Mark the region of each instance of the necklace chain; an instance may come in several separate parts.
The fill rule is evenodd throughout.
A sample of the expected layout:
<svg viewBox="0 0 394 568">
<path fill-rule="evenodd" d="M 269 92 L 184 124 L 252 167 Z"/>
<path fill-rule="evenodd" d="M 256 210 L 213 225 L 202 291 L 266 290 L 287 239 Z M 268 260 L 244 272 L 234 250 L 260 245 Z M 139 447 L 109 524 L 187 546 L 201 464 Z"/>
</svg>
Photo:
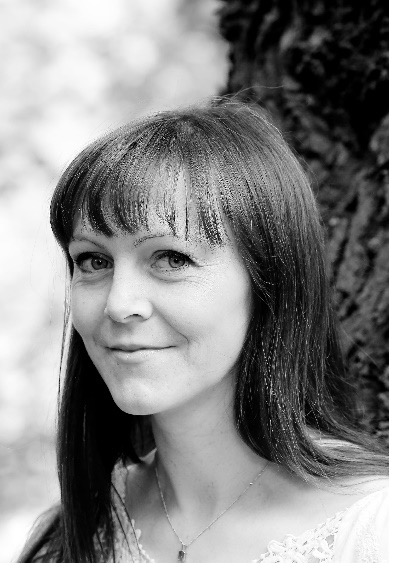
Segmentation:
<svg viewBox="0 0 394 568">
<path fill-rule="evenodd" d="M 230 505 L 225 509 L 190 541 L 186 543 L 181 539 L 175 529 L 169 516 L 160 482 L 156 462 L 155 465 L 155 473 L 160 496 L 162 504 L 166 517 L 171 528 L 180 543 L 182 548 L 178 553 L 178 561 L 185 562 L 187 549 L 203 534 L 215 523 L 234 505 L 238 502 L 241 498 L 254 484 L 263 473 L 267 467 L 269 462 L 267 462 L 263 468 Z"/>
</svg>

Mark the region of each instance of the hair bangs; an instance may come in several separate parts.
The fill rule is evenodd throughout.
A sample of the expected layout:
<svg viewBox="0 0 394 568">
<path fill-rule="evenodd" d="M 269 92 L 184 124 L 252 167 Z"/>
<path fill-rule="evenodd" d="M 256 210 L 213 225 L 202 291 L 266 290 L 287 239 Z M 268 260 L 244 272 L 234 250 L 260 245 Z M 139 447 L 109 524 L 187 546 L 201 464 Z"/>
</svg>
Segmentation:
<svg viewBox="0 0 394 568">
<path fill-rule="evenodd" d="M 200 129 L 199 135 L 190 137 L 190 128 L 194 128 L 178 117 L 171 119 L 167 112 L 144 124 L 131 125 L 118 130 L 90 146 L 76 158 L 62 177 L 56 189 L 52 204 L 51 221 L 54 232 L 61 245 L 66 248 L 72 236 L 75 223 L 78 219 L 96 232 L 111 236 L 120 232 L 133 233 L 143 229 L 150 230 L 152 221 L 166 223 L 174 234 L 182 233 L 187 237 L 195 234 L 212 244 L 220 245 L 228 239 L 225 217 L 222 207 L 223 183 L 222 175 L 223 163 L 209 146 L 209 142 Z"/>
</svg>

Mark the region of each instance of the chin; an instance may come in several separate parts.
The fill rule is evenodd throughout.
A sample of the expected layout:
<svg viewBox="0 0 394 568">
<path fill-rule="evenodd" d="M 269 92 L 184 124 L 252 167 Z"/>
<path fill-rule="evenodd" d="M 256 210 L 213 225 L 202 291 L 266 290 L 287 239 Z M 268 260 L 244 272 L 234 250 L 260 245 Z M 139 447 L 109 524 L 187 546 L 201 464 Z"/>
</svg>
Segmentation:
<svg viewBox="0 0 394 568">
<path fill-rule="evenodd" d="M 165 409 L 165 405 L 163 405 L 163 400 L 159 401 L 158 397 L 149 392 L 144 389 L 144 392 L 136 392 L 137 389 L 132 389 L 132 391 L 128 388 L 123 389 L 118 387 L 120 385 L 108 385 L 110 393 L 114 401 L 118 408 L 127 414 L 145 416 L 155 414 Z"/>
</svg>

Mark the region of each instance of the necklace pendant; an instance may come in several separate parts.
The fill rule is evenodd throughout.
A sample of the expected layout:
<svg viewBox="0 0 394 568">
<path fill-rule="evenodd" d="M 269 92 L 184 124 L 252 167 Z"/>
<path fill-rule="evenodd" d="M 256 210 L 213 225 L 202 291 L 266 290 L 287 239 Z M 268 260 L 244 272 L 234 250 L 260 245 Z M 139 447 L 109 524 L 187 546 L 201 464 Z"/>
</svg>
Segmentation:
<svg viewBox="0 0 394 568">
<path fill-rule="evenodd" d="M 185 545 L 182 545 L 182 549 L 178 551 L 178 562 L 182 562 L 180 563 L 186 562 L 186 549 Z"/>
</svg>

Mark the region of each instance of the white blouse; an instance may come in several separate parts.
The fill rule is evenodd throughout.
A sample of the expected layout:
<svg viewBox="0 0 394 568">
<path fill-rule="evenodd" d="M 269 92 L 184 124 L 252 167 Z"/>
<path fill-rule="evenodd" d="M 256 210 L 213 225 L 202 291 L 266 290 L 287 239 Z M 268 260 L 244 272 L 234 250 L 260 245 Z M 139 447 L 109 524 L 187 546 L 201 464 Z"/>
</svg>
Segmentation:
<svg viewBox="0 0 394 568">
<path fill-rule="evenodd" d="M 360 499 L 346 509 L 341 511 L 321 524 L 296 536 L 289 534 L 280 542 L 272 540 L 259 557 L 250 561 L 257 563 L 311 563 L 331 562 L 338 563 L 368 563 L 388 562 L 388 486 Z M 144 549 L 141 543 L 141 531 L 136 527 L 134 519 L 129 519 L 125 506 L 127 468 L 117 463 L 113 475 L 114 494 L 115 557 L 110 560 L 116 562 L 155 562 Z"/>
</svg>

